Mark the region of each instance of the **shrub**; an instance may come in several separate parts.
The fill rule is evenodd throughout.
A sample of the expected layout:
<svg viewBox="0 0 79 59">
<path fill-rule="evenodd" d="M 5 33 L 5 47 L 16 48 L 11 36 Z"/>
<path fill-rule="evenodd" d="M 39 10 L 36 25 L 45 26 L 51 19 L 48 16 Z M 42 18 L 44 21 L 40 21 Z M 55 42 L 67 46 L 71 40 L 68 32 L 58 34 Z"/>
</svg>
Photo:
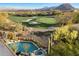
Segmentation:
<svg viewBox="0 0 79 59">
<path fill-rule="evenodd" d="M 65 56 L 70 56 L 74 55 L 72 56 L 77 55 L 75 56 L 79 55 L 79 44 L 78 35 L 78 31 L 76 30 L 70 30 L 70 26 L 66 25 L 68 26 L 63 26 L 55 30 L 52 36 L 52 40 L 51 44 L 52 44 L 50 50 L 50 51 L 49 55 L 53 55 L 60 56 L 58 55 Z M 53 45 L 52 43 L 54 43 Z M 57 42 L 57 43 L 56 44 L 56 42 Z"/>
</svg>

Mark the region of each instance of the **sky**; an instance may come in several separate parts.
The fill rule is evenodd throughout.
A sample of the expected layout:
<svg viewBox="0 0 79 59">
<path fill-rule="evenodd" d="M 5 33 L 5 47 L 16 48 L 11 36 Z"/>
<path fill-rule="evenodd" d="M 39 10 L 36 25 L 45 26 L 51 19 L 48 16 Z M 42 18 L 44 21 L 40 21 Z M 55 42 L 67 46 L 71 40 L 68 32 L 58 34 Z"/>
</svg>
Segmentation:
<svg viewBox="0 0 79 59">
<path fill-rule="evenodd" d="M 58 6 L 63 3 L 0 3 L 0 8 L 11 8 L 24 9 L 35 9 L 47 7 L 53 7 Z M 79 3 L 74 3 L 70 5 L 74 6 L 72 7 L 79 8 Z"/>
</svg>

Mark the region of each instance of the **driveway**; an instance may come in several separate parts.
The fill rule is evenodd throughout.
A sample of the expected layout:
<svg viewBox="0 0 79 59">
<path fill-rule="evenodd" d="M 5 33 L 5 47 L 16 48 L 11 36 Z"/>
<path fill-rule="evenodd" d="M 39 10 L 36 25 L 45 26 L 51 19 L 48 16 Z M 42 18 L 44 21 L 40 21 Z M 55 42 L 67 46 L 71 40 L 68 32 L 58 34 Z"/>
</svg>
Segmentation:
<svg viewBox="0 0 79 59">
<path fill-rule="evenodd" d="M 13 56 L 13 55 L 9 49 L 2 43 L 1 42 L 0 40 L 0 56 Z"/>
</svg>

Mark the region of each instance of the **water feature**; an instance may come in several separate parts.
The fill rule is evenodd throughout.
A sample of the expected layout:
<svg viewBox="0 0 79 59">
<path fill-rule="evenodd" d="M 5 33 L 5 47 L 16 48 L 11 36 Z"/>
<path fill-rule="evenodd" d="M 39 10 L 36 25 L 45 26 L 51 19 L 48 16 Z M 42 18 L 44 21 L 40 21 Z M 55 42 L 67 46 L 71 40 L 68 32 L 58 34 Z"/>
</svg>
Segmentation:
<svg viewBox="0 0 79 59">
<path fill-rule="evenodd" d="M 38 46 L 35 44 L 31 42 L 16 42 L 18 43 L 13 43 L 9 44 L 10 48 L 12 48 L 14 50 L 15 48 L 16 52 L 21 52 L 28 53 L 32 53 L 33 51 L 38 49 Z"/>
<path fill-rule="evenodd" d="M 40 56 L 38 55 L 42 56 L 46 54 L 46 51 L 41 48 L 39 48 L 39 49 L 34 51 L 35 55 L 37 55 Z"/>
<path fill-rule="evenodd" d="M 46 54 L 45 52 L 47 52 L 37 46 L 36 44 L 30 41 L 25 41 L 27 42 L 18 42 L 9 44 L 9 46 L 12 50 L 16 52 L 16 55 L 26 55 L 24 56 L 29 55 L 33 55 L 31 54 L 36 55 L 41 55 L 42 56 Z"/>
</svg>

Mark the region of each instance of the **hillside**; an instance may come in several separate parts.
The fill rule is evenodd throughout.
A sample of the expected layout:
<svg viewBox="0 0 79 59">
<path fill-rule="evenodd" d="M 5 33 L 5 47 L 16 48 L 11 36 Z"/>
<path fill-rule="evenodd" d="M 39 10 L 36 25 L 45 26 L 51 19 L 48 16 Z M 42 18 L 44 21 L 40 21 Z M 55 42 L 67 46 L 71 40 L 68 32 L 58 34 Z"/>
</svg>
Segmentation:
<svg viewBox="0 0 79 59">
<path fill-rule="evenodd" d="M 61 5 L 55 8 L 55 9 L 60 10 L 71 10 L 75 9 L 71 4 L 65 3 L 66 4 L 61 4 Z"/>
</svg>

